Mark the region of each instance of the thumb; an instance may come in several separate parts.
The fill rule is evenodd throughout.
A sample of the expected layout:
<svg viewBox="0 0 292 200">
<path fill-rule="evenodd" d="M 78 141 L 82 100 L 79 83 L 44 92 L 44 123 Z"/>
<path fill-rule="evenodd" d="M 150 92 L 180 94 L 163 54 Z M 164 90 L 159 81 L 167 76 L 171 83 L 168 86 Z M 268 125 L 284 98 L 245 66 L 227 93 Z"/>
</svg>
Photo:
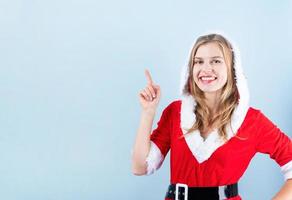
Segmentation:
<svg viewBox="0 0 292 200">
<path fill-rule="evenodd" d="M 158 85 L 153 85 L 153 86 L 155 90 L 156 95 L 159 96 L 160 96 L 161 92 L 160 86 Z"/>
<path fill-rule="evenodd" d="M 160 90 L 160 86 L 158 85 L 153 84 L 152 86 L 157 90 Z"/>
</svg>

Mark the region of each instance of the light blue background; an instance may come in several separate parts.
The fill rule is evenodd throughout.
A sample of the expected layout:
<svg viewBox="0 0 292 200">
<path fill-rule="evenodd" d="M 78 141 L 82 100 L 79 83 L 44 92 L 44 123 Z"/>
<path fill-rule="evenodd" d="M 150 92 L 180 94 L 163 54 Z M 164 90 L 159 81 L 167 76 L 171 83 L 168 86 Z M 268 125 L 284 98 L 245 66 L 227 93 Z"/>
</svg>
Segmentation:
<svg viewBox="0 0 292 200">
<path fill-rule="evenodd" d="M 292 101 L 291 86 L 292 62 L 291 58 L 292 32 L 292 1 L 246 1 L 242 2 L 228 1 L 145 1 L 124 0 L 126 1 L 60 0 L 41 1 L 37 0 L 0 0 L 0 174 L 0 200 L 87 200 L 100 199 L 104 200 L 123 199 L 140 200 L 163 199 L 169 182 L 169 156 L 165 161 L 161 169 L 151 176 L 138 177 L 131 174 L 130 152 L 133 145 L 140 118 L 140 107 L 137 94 L 145 85 L 144 69 L 149 68 L 155 82 L 162 87 L 162 96 L 155 120 L 154 127 L 163 109 L 172 101 L 179 98 L 179 83 L 181 67 L 186 63 L 189 49 L 197 35 L 209 30 L 221 30 L 227 33 L 236 41 L 241 51 L 243 67 L 249 82 L 251 97 L 251 105 L 262 110 L 269 118 L 291 137 Z M 240 192 L 244 200 L 270 199 L 279 189 L 283 183 L 283 177 L 277 164 L 266 155 L 256 155 L 240 182 Z"/>
</svg>

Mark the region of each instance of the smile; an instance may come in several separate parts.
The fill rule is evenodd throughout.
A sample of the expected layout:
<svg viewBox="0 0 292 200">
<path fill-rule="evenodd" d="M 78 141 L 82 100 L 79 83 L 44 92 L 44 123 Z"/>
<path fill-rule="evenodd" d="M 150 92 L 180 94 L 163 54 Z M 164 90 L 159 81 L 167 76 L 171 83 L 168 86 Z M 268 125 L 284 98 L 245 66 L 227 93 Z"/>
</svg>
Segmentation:
<svg viewBox="0 0 292 200">
<path fill-rule="evenodd" d="M 204 81 L 213 80 L 218 79 L 215 77 L 203 77 L 205 76 L 199 78 Z"/>
<path fill-rule="evenodd" d="M 199 77 L 199 80 L 204 84 L 209 84 L 217 79 L 217 77 L 213 76 L 203 76 Z"/>
</svg>

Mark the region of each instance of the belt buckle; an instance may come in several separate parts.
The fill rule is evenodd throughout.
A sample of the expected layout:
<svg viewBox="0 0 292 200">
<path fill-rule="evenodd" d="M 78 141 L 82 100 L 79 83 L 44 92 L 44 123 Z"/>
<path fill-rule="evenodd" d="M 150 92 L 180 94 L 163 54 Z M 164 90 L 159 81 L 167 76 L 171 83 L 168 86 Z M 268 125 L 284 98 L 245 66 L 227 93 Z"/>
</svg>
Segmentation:
<svg viewBox="0 0 292 200">
<path fill-rule="evenodd" d="M 179 189 L 180 187 L 184 188 L 184 194 L 185 192 L 184 199 L 184 200 L 188 200 L 188 186 L 186 184 L 178 183 L 176 185 L 176 191 L 175 189 L 176 193 L 175 196 L 175 200 L 179 200 L 178 196 L 179 194 Z"/>
<path fill-rule="evenodd" d="M 219 196 L 219 200 L 222 200 L 228 198 L 225 192 L 225 191 L 227 188 L 227 186 L 223 185 L 225 186 L 219 186 L 218 189 Z"/>
<path fill-rule="evenodd" d="M 218 191 L 219 189 L 218 193 L 219 191 L 219 198 L 220 200 L 223 199 L 227 199 L 232 197 L 236 195 L 238 195 L 238 187 L 236 182 L 235 184 L 227 185 L 219 186 Z"/>
</svg>

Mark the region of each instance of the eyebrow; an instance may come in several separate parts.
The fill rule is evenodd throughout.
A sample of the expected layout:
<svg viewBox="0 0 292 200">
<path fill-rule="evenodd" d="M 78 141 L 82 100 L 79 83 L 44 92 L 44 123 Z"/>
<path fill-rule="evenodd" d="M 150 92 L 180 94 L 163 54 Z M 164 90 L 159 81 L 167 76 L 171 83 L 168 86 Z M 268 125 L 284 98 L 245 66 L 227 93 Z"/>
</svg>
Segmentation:
<svg viewBox="0 0 292 200">
<path fill-rule="evenodd" d="M 223 57 L 219 56 L 214 56 L 212 57 L 208 57 L 211 58 L 219 58 L 223 59 Z M 204 59 L 201 57 L 195 57 L 195 59 Z"/>
</svg>

